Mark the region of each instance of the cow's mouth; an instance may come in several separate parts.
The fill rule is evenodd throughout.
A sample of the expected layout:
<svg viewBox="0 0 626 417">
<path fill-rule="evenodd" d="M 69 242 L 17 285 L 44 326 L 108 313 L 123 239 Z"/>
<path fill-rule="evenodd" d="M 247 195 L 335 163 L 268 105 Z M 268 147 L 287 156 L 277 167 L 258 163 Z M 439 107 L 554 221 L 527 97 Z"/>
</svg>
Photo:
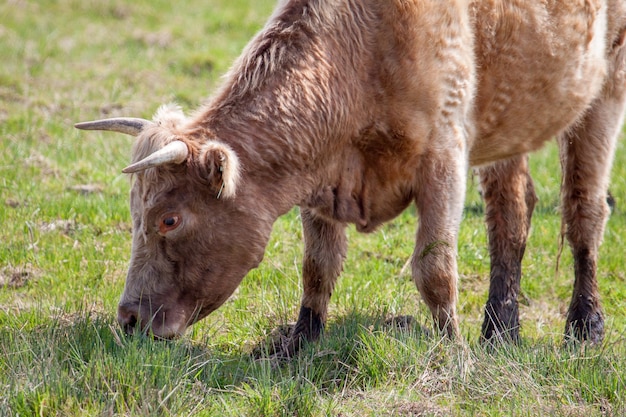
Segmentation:
<svg viewBox="0 0 626 417">
<path fill-rule="evenodd" d="M 117 316 L 118 322 L 126 334 L 131 334 L 142 333 L 152 336 L 156 339 L 174 339 L 182 335 L 190 324 L 190 319 L 183 309 L 167 308 L 163 304 L 156 308 L 153 304 L 145 305 L 141 303 L 120 303 L 118 307 L 118 312 Z"/>
</svg>

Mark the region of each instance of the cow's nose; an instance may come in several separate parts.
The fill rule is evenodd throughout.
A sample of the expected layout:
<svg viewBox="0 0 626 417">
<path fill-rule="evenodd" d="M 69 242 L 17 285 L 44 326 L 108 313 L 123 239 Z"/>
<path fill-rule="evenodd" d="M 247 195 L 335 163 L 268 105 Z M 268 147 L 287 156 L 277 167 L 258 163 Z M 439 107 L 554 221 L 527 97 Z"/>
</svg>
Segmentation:
<svg viewBox="0 0 626 417">
<path fill-rule="evenodd" d="M 118 307 L 118 321 L 120 325 L 127 334 L 131 334 L 134 333 L 137 322 L 138 312 L 137 308 L 128 305 L 120 304 Z"/>
</svg>

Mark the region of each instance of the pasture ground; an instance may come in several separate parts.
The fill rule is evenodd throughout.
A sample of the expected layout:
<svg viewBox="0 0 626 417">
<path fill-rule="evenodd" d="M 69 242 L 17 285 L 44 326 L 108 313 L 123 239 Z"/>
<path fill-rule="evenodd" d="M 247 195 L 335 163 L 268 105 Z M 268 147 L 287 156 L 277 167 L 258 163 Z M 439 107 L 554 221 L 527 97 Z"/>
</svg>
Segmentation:
<svg viewBox="0 0 626 417">
<path fill-rule="evenodd" d="M 559 176 L 558 154 L 553 143 L 531 158 L 539 198 L 524 266 L 521 301 L 522 345 L 489 350 L 477 343 L 488 286 L 488 259 L 481 201 L 474 180 L 470 179 L 459 249 L 460 284 L 459 307 L 464 344 L 455 344 L 431 334 L 429 316 L 410 278 L 401 269 L 411 254 L 416 223 L 413 209 L 371 235 L 360 235 L 350 229 L 350 252 L 331 303 L 329 323 L 323 340 L 280 368 L 272 367 L 262 349 L 271 332 L 296 318 L 300 294 L 301 234 L 297 209 L 278 220 L 262 266 L 249 274 L 230 301 L 175 342 L 161 342 L 142 337 L 125 337 L 115 323 L 115 306 L 121 293 L 130 252 L 129 181 L 120 171 L 129 160 L 132 138 L 117 134 L 77 131 L 71 127 L 77 121 L 124 115 L 149 118 L 161 103 L 177 101 L 189 112 L 211 94 L 234 58 L 269 16 L 275 0 L 191 0 L 183 4 L 169 1 L 11 0 L 0 3 L 0 324 L 0 415 L 13 416 L 294 416 L 502 416 L 626 416 L 626 274 L 623 261 L 626 244 L 626 149 L 619 143 L 611 188 L 617 205 L 607 225 L 598 273 L 607 322 L 606 340 L 600 347 L 563 346 L 561 336 L 572 283 L 571 257 L 566 247 L 556 270 L 560 230 L 558 210 Z M 389 324 L 390 317 L 413 316 L 405 325 Z"/>
</svg>

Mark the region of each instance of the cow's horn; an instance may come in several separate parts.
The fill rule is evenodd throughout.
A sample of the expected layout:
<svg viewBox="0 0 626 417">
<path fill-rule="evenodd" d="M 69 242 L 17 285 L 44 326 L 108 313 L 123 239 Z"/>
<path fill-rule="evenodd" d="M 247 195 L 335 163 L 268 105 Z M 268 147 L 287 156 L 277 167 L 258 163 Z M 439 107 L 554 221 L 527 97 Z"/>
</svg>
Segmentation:
<svg viewBox="0 0 626 417">
<path fill-rule="evenodd" d="M 189 153 L 188 147 L 183 141 L 175 140 L 159 150 L 151 154 L 145 158 L 128 166 L 121 171 L 125 173 L 135 173 L 152 167 L 161 166 L 167 164 L 179 164 L 185 161 Z"/>
<path fill-rule="evenodd" d="M 135 136 L 139 135 L 144 129 L 154 124 L 154 122 L 145 119 L 137 118 L 111 118 L 85 122 L 74 124 L 75 128 L 86 130 L 93 130 L 112 131 Z"/>
</svg>

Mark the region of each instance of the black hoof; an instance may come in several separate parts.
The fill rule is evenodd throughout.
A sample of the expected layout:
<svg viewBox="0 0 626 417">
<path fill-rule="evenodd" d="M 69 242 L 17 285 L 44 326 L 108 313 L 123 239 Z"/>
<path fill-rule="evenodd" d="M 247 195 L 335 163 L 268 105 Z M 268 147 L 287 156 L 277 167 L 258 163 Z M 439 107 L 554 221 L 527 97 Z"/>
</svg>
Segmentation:
<svg viewBox="0 0 626 417">
<path fill-rule="evenodd" d="M 519 333 L 519 318 L 517 305 L 514 303 L 507 304 L 501 303 L 494 304 L 488 303 L 485 309 L 485 317 L 482 325 L 481 340 L 484 343 L 496 344 L 505 343 L 518 343 L 520 338 Z"/>
<path fill-rule="evenodd" d="M 318 339 L 323 329 L 323 323 L 320 316 L 312 311 L 310 308 L 302 307 L 299 316 L 298 321 L 292 326 L 281 326 L 271 332 L 268 339 L 252 350 L 253 354 L 257 359 L 269 354 L 270 359 L 274 362 L 283 362 L 292 358 L 297 354 L 304 343 L 312 342 Z"/>
<path fill-rule="evenodd" d="M 604 335 L 604 320 L 601 312 L 597 311 L 584 316 L 575 314 L 577 313 L 571 311 L 567 321 L 565 332 L 565 336 L 566 342 L 572 341 L 583 342 L 588 342 L 592 344 L 599 344 L 602 342 Z"/>
</svg>

